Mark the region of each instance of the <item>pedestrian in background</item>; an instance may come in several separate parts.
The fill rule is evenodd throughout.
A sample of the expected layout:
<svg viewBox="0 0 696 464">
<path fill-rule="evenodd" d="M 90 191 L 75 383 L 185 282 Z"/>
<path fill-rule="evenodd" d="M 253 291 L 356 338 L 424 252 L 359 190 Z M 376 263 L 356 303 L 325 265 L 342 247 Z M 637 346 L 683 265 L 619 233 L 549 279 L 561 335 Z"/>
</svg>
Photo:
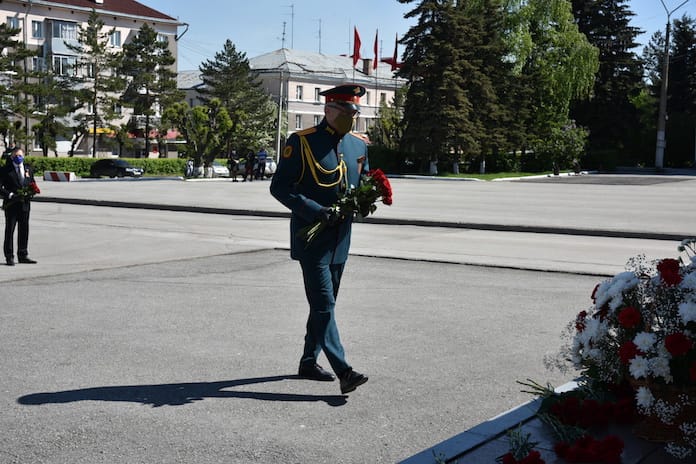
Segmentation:
<svg viewBox="0 0 696 464">
<path fill-rule="evenodd" d="M 17 255 L 19 263 L 32 264 L 37 262 L 29 257 L 28 250 L 30 203 L 30 196 L 23 193 L 29 188 L 36 185 L 31 167 L 24 164 L 24 151 L 17 146 L 12 152 L 8 161 L 0 170 L 0 194 L 3 199 L 3 206 L 5 218 L 4 253 L 7 265 L 11 266 L 15 265 L 14 256 L 14 231 L 18 230 L 18 238 Z"/>
<path fill-rule="evenodd" d="M 265 148 L 261 148 L 257 155 L 257 166 L 256 175 L 257 179 L 263 179 L 265 176 L 265 171 L 267 155 Z"/>
<path fill-rule="evenodd" d="M 252 150 L 247 155 L 245 162 L 245 172 L 243 182 L 247 182 L 247 177 L 250 182 L 253 181 L 255 174 L 254 167 L 256 160 L 256 156 Z"/>
</svg>

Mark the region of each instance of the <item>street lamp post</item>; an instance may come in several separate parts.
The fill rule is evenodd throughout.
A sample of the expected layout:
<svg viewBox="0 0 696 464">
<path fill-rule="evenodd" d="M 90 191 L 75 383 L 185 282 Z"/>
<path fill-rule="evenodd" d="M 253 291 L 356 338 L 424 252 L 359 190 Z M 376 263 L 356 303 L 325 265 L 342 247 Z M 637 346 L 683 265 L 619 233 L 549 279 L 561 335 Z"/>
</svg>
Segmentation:
<svg viewBox="0 0 696 464">
<path fill-rule="evenodd" d="M 686 0 L 670 11 L 665 4 L 663 0 L 660 0 L 667 14 L 667 20 L 664 49 L 663 66 L 661 89 L 660 97 L 658 121 L 657 128 L 657 135 L 655 159 L 655 167 L 662 170 L 664 162 L 664 151 L 666 144 L 665 132 L 667 115 L 666 109 L 667 103 L 667 93 L 669 65 L 669 55 L 670 19 L 671 15 L 677 10 L 690 1 Z"/>
</svg>

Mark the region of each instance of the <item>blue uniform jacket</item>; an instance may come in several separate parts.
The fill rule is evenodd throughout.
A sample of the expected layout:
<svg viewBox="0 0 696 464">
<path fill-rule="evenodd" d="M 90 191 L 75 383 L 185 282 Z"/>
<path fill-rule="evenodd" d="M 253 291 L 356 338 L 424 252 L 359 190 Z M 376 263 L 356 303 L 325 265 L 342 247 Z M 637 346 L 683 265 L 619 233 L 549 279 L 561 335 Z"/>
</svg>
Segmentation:
<svg viewBox="0 0 696 464">
<path fill-rule="evenodd" d="M 359 184 L 361 174 L 368 171 L 367 146 L 363 140 L 350 133 L 343 136 L 336 133 L 324 119 L 318 126 L 295 133 L 290 136 L 271 182 L 270 191 L 275 198 L 291 210 L 290 232 L 291 258 L 298 260 L 308 260 L 324 263 L 337 264 L 347 261 L 350 244 L 352 217 L 348 218 L 335 227 L 327 228 L 308 245 L 304 240 L 295 236 L 300 229 L 317 221 L 322 207 L 329 207 L 334 204 L 345 189 Z M 339 178 L 338 170 L 341 158 L 345 162 L 346 172 L 343 182 L 336 184 Z"/>
</svg>

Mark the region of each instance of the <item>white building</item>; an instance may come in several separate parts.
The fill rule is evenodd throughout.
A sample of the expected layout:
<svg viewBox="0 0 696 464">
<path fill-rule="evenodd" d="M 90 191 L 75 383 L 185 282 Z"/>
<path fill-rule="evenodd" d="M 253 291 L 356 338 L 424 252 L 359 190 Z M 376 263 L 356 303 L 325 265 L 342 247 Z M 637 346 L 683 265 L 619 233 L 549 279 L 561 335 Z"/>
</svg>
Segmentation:
<svg viewBox="0 0 696 464">
<path fill-rule="evenodd" d="M 276 144 L 274 151 L 278 153 L 288 136 L 297 131 L 319 124 L 324 115 L 324 99 L 320 96 L 320 92 L 342 84 L 355 83 L 366 87 L 366 93 L 361 99 L 361 112 L 353 131 L 365 137 L 379 115 L 380 103 L 392 104 L 396 90 L 405 84 L 405 80 L 396 78 L 390 64 L 380 62 L 375 70 L 372 58 L 358 61 L 359 70 L 353 67 L 353 58 L 345 56 L 328 55 L 291 49 L 280 49 L 248 60 L 251 70 L 258 74 L 262 87 L 275 103 L 281 102 L 278 120 L 283 120 L 278 129 Z M 180 90 L 185 91 L 187 103 L 191 106 L 200 105 L 199 91 L 203 84 L 199 71 L 180 71 L 178 83 Z"/>
<path fill-rule="evenodd" d="M 115 29 L 110 36 L 110 45 L 116 49 L 120 48 L 131 40 L 145 23 L 149 25 L 167 40 L 173 56 L 177 58 L 177 28 L 182 25 L 178 20 L 133 0 L 0 0 L 0 21 L 4 20 L 10 26 L 21 29 L 18 39 L 26 44 L 28 48 L 40 50 L 38 56 L 34 57 L 27 64 L 27 69 L 38 69 L 46 66 L 47 60 L 51 60 L 52 69 L 61 74 L 73 73 L 77 57 L 65 44 L 77 44 L 79 26 L 86 27 L 91 11 L 95 10 L 105 24 L 105 30 Z M 67 154 L 72 141 L 59 141 L 58 155 Z M 37 145 L 29 148 L 33 155 L 39 155 L 40 149 Z M 125 109 L 121 123 L 127 121 L 132 115 Z M 82 145 L 82 151 L 89 151 Z M 91 108 L 84 108 L 88 113 Z M 176 71 L 176 62 L 173 66 Z"/>
<path fill-rule="evenodd" d="M 284 124 L 280 125 L 276 146 L 277 151 L 291 133 L 319 124 L 324 115 L 323 100 L 319 93 L 339 85 L 353 83 L 366 87 L 366 94 L 360 99 L 361 112 L 353 131 L 366 137 L 368 131 L 379 117 L 379 108 L 382 103 L 392 105 L 396 90 L 407 83 L 404 79 L 396 78 L 390 64 L 379 62 L 375 70 L 373 59 L 362 59 L 357 64 L 358 70 L 353 65 L 353 57 L 330 55 L 284 48 L 249 59 L 250 68 L 259 75 L 263 87 L 275 102 L 281 102 L 281 113 Z M 288 129 L 281 133 L 283 126 Z"/>
</svg>

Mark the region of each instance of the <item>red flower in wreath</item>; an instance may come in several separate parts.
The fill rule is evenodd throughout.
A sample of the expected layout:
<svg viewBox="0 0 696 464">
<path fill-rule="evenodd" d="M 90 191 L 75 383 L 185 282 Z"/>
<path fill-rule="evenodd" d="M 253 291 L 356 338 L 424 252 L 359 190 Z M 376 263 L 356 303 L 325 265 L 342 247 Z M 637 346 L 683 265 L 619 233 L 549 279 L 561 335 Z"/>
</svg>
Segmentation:
<svg viewBox="0 0 696 464">
<path fill-rule="evenodd" d="M 668 335 L 665 339 L 665 346 L 666 348 L 672 356 L 681 356 L 687 354 L 691 349 L 694 343 L 683 333 L 679 332 L 672 334 Z"/>
<path fill-rule="evenodd" d="M 618 315 L 618 320 L 621 326 L 625 328 L 630 329 L 637 327 L 641 321 L 641 313 L 633 306 L 623 308 Z"/>
<path fill-rule="evenodd" d="M 660 261 L 657 266 L 657 269 L 664 284 L 668 286 L 676 286 L 682 281 L 682 277 L 680 273 L 680 262 L 676 259 L 671 258 L 667 258 Z"/>
<path fill-rule="evenodd" d="M 622 363 L 626 365 L 630 363 L 631 360 L 641 353 L 640 351 L 633 341 L 627 341 L 623 343 L 619 349 L 619 356 Z"/>
</svg>

